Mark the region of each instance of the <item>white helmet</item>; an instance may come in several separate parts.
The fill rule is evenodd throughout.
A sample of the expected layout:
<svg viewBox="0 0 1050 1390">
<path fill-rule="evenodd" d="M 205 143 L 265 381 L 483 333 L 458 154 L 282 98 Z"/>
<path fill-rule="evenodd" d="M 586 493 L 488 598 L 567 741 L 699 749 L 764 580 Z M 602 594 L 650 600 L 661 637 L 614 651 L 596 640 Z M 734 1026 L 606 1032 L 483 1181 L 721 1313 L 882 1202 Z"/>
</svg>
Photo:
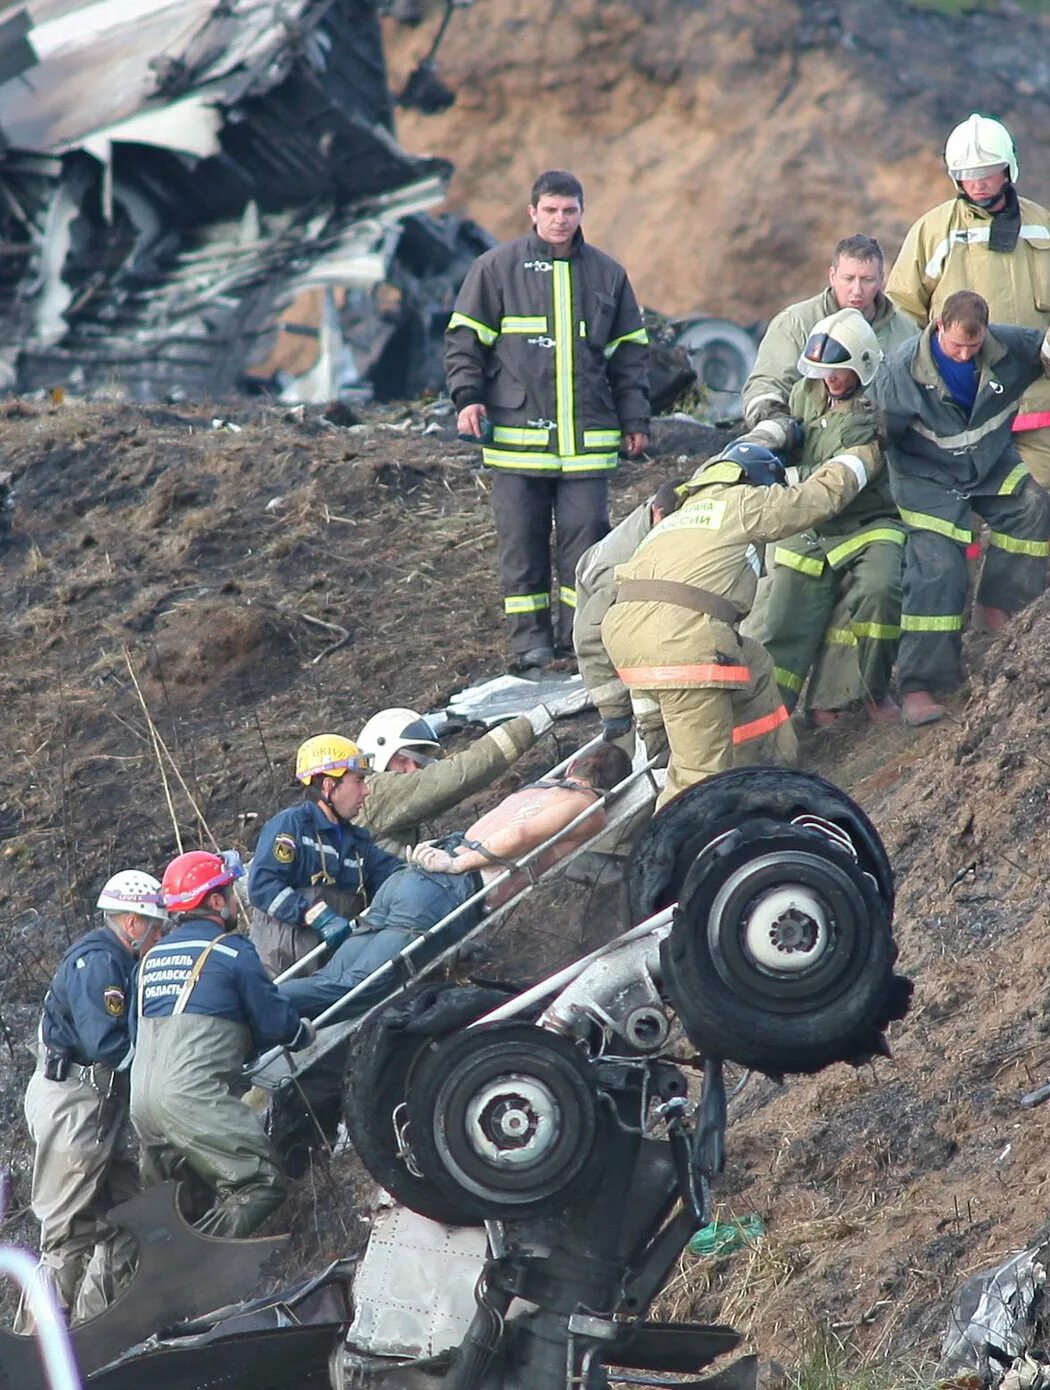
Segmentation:
<svg viewBox="0 0 1050 1390">
<path fill-rule="evenodd" d="M 948 172 L 958 188 L 962 178 L 975 179 L 1001 168 L 1008 169 L 1010 180 L 1016 183 L 1019 169 L 1014 143 L 1008 129 L 996 119 L 974 113 L 954 128 L 948 137 L 945 149 L 945 160 Z"/>
<path fill-rule="evenodd" d="M 161 882 L 149 874 L 138 870 L 126 870 L 113 875 L 102 888 L 96 906 L 105 912 L 130 913 L 145 917 L 152 917 L 164 922 L 168 921 L 168 914 L 161 901 Z"/>
<path fill-rule="evenodd" d="M 811 378 L 826 378 L 831 371 L 851 370 L 857 375 L 862 386 L 868 386 L 874 378 L 883 356 L 873 328 L 857 309 L 844 308 L 820 320 L 811 331 L 797 365 L 800 375 Z"/>
<path fill-rule="evenodd" d="M 407 708 L 391 708 L 380 711 L 368 721 L 359 734 L 357 742 L 362 751 L 371 754 L 375 772 L 384 772 L 393 756 L 399 752 L 405 752 L 416 761 L 424 764 L 434 761 L 433 755 L 439 751 L 440 745 L 434 730 L 425 718 L 417 712 Z"/>
</svg>

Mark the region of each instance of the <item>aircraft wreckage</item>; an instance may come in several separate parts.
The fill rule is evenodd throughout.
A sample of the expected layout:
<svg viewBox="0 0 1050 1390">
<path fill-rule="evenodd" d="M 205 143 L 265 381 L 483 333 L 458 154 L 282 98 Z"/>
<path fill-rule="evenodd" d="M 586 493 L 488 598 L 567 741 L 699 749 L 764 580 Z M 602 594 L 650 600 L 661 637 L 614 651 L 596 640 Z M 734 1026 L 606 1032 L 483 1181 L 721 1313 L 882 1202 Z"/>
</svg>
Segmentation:
<svg viewBox="0 0 1050 1390">
<path fill-rule="evenodd" d="M 724 1168 L 727 1113 L 725 1061 L 780 1077 L 887 1052 L 883 1028 L 907 1012 L 912 984 L 894 972 L 893 872 L 873 824 L 846 795 L 817 776 L 770 767 L 726 772 L 680 795 L 649 822 L 625 858 L 631 928 L 603 947 L 528 989 L 445 981 L 433 972 L 464 938 L 441 921 L 330 1010 L 310 1050 L 260 1058 L 249 1075 L 277 1093 L 359 1032 L 344 1096 L 344 1117 L 358 1156 L 398 1206 L 377 1220 L 361 1266 L 339 1263 L 301 1287 L 203 1315 L 202 1302 L 249 1296 L 274 1240 L 218 1241 L 198 1234 L 179 1217 L 170 1185 L 146 1192 L 122 1209 L 140 1249 L 137 1274 L 109 1309 L 70 1334 L 84 1387 L 119 1390 L 148 1383 L 156 1390 L 266 1390 L 375 1385 L 377 1390 L 598 1390 L 613 1385 L 754 1390 L 757 1359 L 745 1356 L 705 1378 L 681 1381 L 735 1349 L 741 1339 L 731 1327 L 653 1322 L 646 1315 L 692 1233 L 711 1219 L 711 1185 Z M 44 1371 L 32 1338 L 0 1332 L 0 1388 L 78 1390 L 81 1382 Z M 609 822 L 592 838 L 598 850 L 654 799 L 661 772 L 643 763 L 608 794 Z"/>
</svg>

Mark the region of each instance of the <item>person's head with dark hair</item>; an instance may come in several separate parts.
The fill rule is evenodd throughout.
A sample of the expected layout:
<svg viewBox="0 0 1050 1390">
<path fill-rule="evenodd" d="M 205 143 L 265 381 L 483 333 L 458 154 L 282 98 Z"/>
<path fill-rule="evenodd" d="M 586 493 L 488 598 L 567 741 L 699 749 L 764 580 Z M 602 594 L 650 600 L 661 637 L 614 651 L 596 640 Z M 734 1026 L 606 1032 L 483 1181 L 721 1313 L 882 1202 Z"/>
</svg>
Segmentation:
<svg viewBox="0 0 1050 1390">
<path fill-rule="evenodd" d="M 650 509 L 652 522 L 655 526 L 667 516 L 675 512 L 681 504 L 682 496 L 679 491 L 681 480 L 666 480 L 658 489 L 650 501 Z"/>
<path fill-rule="evenodd" d="M 563 259 L 568 256 L 578 235 L 583 213 L 584 201 L 582 184 L 573 174 L 563 170 L 547 170 L 540 174 L 533 184 L 528 212 L 535 231 L 540 240 L 548 244 L 554 257 Z"/>
<path fill-rule="evenodd" d="M 936 343 L 946 357 L 957 363 L 965 363 L 973 360 L 981 350 L 988 330 L 989 312 L 987 301 L 975 291 L 959 290 L 947 297 L 936 321 Z"/>
<path fill-rule="evenodd" d="M 567 766 L 567 776 L 577 778 L 598 790 L 606 791 L 618 785 L 631 771 L 631 760 L 623 749 L 611 742 L 602 742 L 576 756 Z"/>
<path fill-rule="evenodd" d="M 829 283 L 837 306 L 841 309 L 850 308 L 858 310 L 870 321 L 874 316 L 878 297 L 885 285 L 885 270 L 883 252 L 877 240 L 865 234 L 855 234 L 839 240 L 834 249 L 829 272 Z"/>
</svg>

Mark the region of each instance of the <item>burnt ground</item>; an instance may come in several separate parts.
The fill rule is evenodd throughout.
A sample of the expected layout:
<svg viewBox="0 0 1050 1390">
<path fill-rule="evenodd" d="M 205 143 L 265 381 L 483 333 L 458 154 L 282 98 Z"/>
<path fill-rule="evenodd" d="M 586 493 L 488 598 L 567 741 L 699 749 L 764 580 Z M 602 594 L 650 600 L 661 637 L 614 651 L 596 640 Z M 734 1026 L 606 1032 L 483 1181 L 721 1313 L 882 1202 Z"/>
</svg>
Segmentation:
<svg viewBox="0 0 1050 1390">
<path fill-rule="evenodd" d="M 8 1038 L 0 1092 L 1 1166 L 13 1170 L 13 1198 L 3 1236 L 29 1242 L 27 1145 L 19 1108 L 39 1000 L 57 954 L 90 921 L 92 895 L 107 874 L 132 862 L 161 867 L 178 848 L 214 840 L 250 853 L 260 821 L 296 797 L 290 769 L 297 742 L 324 727 L 355 731 L 376 708 L 393 702 L 435 709 L 462 685 L 502 670 L 505 657 L 491 522 L 476 450 L 453 440 L 427 406 L 368 413 L 364 425 L 331 425 L 320 412 L 245 406 L 204 409 L 12 402 L 0 408 L 3 466 L 16 469 L 18 508 L 0 551 L 5 597 L 0 629 L 0 685 L 7 755 L 0 766 L 0 1006 Z M 862 803 L 882 833 L 898 874 L 901 963 L 917 984 L 913 1013 L 893 1030 L 894 1060 L 788 1083 L 754 1080 L 730 1109 L 729 1169 L 717 1195 L 727 1211 L 761 1213 L 770 1233 L 756 1250 L 714 1262 L 686 1258 L 663 1302 L 675 1314 L 737 1321 L 764 1353 L 789 1358 L 814 1328 L 829 1326 L 864 1357 L 924 1359 L 934 1350 L 950 1293 L 965 1275 L 1030 1242 L 1047 1224 L 1047 1110 L 1019 1111 L 1017 1097 L 1050 1071 L 1050 908 L 1043 867 L 1050 857 L 1050 599 L 1043 599 L 1001 637 L 971 640 L 972 679 L 942 726 L 927 730 L 852 728 L 804 738 L 805 765 L 836 780 Z M 492 960 L 511 976 L 554 968 L 620 928 L 620 894 L 612 884 L 545 891 L 494 933 Z M 367 1183 L 350 1155 L 300 1183 L 293 1200 L 295 1268 L 311 1267 L 361 1244 Z M 662 422 L 651 462 L 625 464 L 613 488 L 617 518 L 665 477 L 682 474 L 721 439 L 711 431 Z M 559 723 L 558 736 L 492 790 L 494 797 L 575 747 L 597 728 L 594 714 Z"/>
</svg>

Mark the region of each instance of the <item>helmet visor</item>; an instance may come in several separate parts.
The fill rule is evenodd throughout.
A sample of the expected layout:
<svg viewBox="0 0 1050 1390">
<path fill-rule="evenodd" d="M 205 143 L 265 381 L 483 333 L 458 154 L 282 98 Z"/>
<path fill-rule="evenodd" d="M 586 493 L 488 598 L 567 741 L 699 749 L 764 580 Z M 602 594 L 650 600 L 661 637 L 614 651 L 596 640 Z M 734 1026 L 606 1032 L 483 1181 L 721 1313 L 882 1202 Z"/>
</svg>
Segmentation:
<svg viewBox="0 0 1050 1390">
<path fill-rule="evenodd" d="M 850 362 L 851 350 L 827 333 L 816 333 L 809 336 L 801 359 L 812 365 L 817 365 L 837 369 Z"/>
<path fill-rule="evenodd" d="M 367 776 L 373 769 L 373 758 L 371 754 L 359 750 L 355 755 L 340 759 L 325 759 L 318 765 L 301 770 L 297 775 L 300 780 L 308 780 L 314 776 L 321 775 L 337 777 L 349 772 Z"/>
<path fill-rule="evenodd" d="M 998 173 L 1005 173 L 1009 170 L 1007 163 L 995 163 L 995 164 L 951 170 L 952 176 L 957 180 L 974 181 L 990 177 Z"/>
</svg>

